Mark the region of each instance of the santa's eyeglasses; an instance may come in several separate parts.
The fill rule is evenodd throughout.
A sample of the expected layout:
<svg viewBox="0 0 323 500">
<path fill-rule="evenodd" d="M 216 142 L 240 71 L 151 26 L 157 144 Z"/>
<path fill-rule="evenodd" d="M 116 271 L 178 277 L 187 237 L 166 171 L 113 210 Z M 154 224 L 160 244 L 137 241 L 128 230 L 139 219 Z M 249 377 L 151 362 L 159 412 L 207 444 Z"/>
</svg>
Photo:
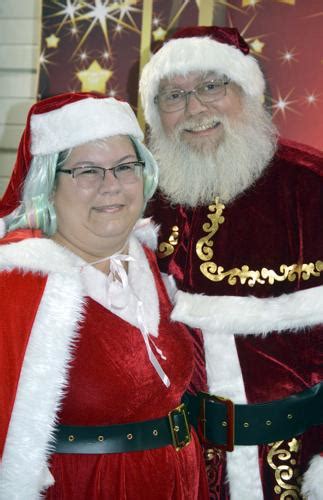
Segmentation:
<svg viewBox="0 0 323 500">
<path fill-rule="evenodd" d="M 193 89 L 189 91 L 181 89 L 173 89 L 160 92 L 154 99 L 154 103 L 158 105 L 161 110 L 165 112 L 170 112 L 179 111 L 186 108 L 190 96 L 194 95 L 199 102 L 203 104 L 208 104 L 214 101 L 222 99 L 226 94 L 226 89 L 231 80 L 224 76 L 223 79 L 217 79 L 205 81 L 200 84 Z"/>
</svg>

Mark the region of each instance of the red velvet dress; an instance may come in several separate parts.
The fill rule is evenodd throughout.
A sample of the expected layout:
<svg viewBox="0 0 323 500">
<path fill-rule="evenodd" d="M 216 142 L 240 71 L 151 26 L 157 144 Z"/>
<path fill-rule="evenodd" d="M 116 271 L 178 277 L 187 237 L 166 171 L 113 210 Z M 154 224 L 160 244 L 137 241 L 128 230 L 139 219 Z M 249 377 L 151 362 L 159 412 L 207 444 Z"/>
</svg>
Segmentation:
<svg viewBox="0 0 323 500">
<path fill-rule="evenodd" d="M 59 418 L 60 422 L 69 425 L 104 425 L 142 421 L 162 417 L 178 405 L 190 382 L 194 368 L 192 340 L 187 330 L 180 323 L 169 323 L 170 305 L 163 284 L 157 281 L 160 303 L 160 316 L 159 335 L 155 342 L 168 360 L 159 360 L 171 383 L 169 389 L 164 385 L 149 360 L 143 339 L 140 331 L 93 300 L 88 298 L 85 318 L 70 375 L 68 391 Z M 188 500 L 208 498 L 206 475 L 200 446 L 194 433 L 191 443 L 178 452 L 172 445 L 157 449 L 137 452 L 101 455 L 55 454 L 51 457 L 51 472 L 55 479 L 55 485 L 47 489 L 46 500 L 54 500 L 152 499 L 157 500 L 182 499 Z"/>
</svg>

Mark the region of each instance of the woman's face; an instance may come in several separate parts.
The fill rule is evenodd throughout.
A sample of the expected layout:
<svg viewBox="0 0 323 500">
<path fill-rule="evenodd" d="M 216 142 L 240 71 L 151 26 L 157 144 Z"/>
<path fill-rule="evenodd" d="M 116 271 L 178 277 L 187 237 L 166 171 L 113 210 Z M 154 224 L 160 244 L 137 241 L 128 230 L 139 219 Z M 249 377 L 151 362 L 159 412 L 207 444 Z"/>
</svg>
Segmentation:
<svg viewBox="0 0 323 500">
<path fill-rule="evenodd" d="M 129 184 L 120 182 L 111 172 L 106 172 L 105 178 L 101 182 L 99 186 L 93 187 L 80 186 L 76 180 L 71 175 L 64 173 L 58 173 L 57 186 L 54 195 L 54 202 L 57 218 L 57 232 L 52 238 L 90 262 L 92 258 L 108 256 L 122 249 L 133 227 L 140 216 L 144 205 L 143 192 L 143 179 L 139 175 L 134 182 Z M 64 165 L 63 170 L 73 169 L 84 165 L 102 167 L 109 169 L 120 164 L 136 161 L 137 157 L 130 139 L 124 136 L 115 136 L 105 140 L 103 145 L 90 143 L 74 148 Z"/>
</svg>

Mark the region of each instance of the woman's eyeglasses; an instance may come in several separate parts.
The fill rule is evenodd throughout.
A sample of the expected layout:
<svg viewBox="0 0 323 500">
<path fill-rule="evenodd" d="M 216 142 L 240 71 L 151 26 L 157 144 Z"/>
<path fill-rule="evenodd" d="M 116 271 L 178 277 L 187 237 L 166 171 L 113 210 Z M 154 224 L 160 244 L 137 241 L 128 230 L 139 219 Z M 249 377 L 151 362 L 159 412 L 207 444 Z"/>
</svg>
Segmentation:
<svg viewBox="0 0 323 500">
<path fill-rule="evenodd" d="M 106 172 L 110 172 L 122 184 L 132 184 L 138 181 L 138 179 L 142 177 L 142 172 L 145 165 L 145 161 L 137 161 L 119 164 L 114 167 L 108 169 L 103 167 L 92 165 L 86 165 L 69 169 L 58 169 L 56 172 L 70 174 L 80 188 L 92 188 L 99 187 L 103 182 L 106 176 Z"/>
</svg>

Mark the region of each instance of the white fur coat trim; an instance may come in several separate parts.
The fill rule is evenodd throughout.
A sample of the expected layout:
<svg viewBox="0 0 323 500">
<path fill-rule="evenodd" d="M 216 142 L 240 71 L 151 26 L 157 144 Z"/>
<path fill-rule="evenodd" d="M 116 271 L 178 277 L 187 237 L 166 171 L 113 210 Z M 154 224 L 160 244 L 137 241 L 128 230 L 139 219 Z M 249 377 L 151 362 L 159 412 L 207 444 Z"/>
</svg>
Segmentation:
<svg viewBox="0 0 323 500">
<path fill-rule="evenodd" d="M 316 455 L 312 460 L 308 469 L 305 473 L 303 477 L 302 489 L 302 493 L 307 500 L 322 500 L 323 496 L 323 456 Z"/>
<path fill-rule="evenodd" d="M 323 319 L 322 301 L 323 297 L 323 286 L 314 288 L 274 298 L 260 299 L 253 297 L 207 296 L 178 291 L 175 298 L 176 304 L 172 314 L 172 319 L 185 322 L 191 326 L 201 328 L 203 332 L 209 392 L 229 398 L 237 404 L 243 404 L 247 403 L 242 375 L 234 338 L 234 334 L 266 334 L 274 330 L 286 333 L 295 330 L 322 323 Z M 257 446 L 237 446 L 233 452 L 227 454 L 227 466 L 231 500 L 262 500 L 263 496 L 259 467 Z"/>
<path fill-rule="evenodd" d="M 151 217 L 147 218 L 141 218 L 136 224 L 133 231 L 133 235 L 143 244 L 153 250 L 157 250 L 158 237 L 159 227 L 161 226 L 155 224 Z"/>
<path fill-rule="evenodd" d="M 211 324 L 214 332 L 230 334 L 266 334 L 273 331 L 293 331 L 323 323 L 323 285 L 300 291 L 289 294 L 284 294 L 278 297 L 265 298 L 226 296 L 210 296 L 199 294 L 194 294 L 178 291 L 176 295 L 176 304 L 171 317 L 175 320 L 184 322 L 193 327 L 210 329 Z"/>
<path fill-rule="evenodd" d="M 80 259 L 75 257 L 73 253 L 65 249 L 51 240 L 46 238 L 30 238 L 18 242 L 0 246 L 0 270 L 8 269 L 19 268 L 34 272 L 38 272 L 45 274 L 52 272 L 65 273 L 75 273 L 75 262 Z M 150 248 L 155 249 L 157 245 L 157 235 L 158 227 L 153 224 L 150 219 L 140 219 L 136 225 L 133 234 L 139 241 Z"/>
<path fill-rule="evenodd" d="M 234 336 L 220 333 L 214 336 L 213 325 L 208 329 L 202 329 L 203 333 L 205 352 L 208 386 L 210 393 L 226 397 L 239 404 L 245 404 L 247 400 L 234 338 Z M 258 446 L 236 446 L 233 452 L 227 453 L 227 469 L 231 500 L 262 500 L 263 496 L 259 469 L 258 450 Z"/>
<path fill-rule="evenodd" d="M 0 498 L 4 500 L 35 500 L 40 498 L 40 491 L 49 484 L 46 476 L 47 460 L 50 453 L 49 440 L 54 430 L 56 414 L 65 390 L 68 369 L 77 333 L 77 325 L 81 318 L 82 304 L 82 292 L 78 274 L 64 275 L 53 273 L 48 278 L 43 296 L 34 322 L 22 369 L 0 469 Z"/>
</svg>

